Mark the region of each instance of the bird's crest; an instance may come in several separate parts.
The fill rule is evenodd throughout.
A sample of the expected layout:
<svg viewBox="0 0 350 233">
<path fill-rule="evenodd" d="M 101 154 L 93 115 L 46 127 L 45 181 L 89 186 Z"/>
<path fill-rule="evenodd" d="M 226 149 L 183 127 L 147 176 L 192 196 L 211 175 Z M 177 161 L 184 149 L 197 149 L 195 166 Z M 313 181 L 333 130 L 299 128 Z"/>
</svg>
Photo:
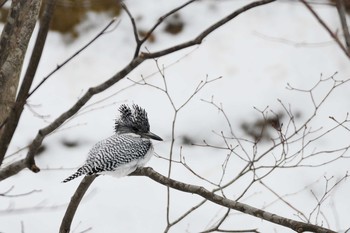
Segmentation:
<svg viewBox="0 0 350 233">
<path fill-rule="evenodd" d="M 115 129 L 116 133 L 119 132 L 148 132 L 150 128 L 146 111 L 142 108 L 137 105 L 133 104 L 131 109 L 128 105 L 122 104 L 119 109 L 120 116 L 116 118 L 115 125 Z"/>
</svg>

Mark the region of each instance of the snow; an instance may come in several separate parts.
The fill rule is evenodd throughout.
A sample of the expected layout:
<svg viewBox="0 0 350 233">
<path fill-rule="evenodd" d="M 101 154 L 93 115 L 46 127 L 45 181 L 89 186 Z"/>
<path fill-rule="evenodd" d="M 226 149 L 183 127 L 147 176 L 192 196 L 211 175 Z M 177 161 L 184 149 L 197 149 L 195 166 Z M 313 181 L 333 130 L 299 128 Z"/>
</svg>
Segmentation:
<svg viewBox="0 0 350 233">
<path fill-rule="evenodd" d="M 288 1 L 279 1 L 272 4 L 255 8 L 240 15 L 207 37 L 200 45 L 160 58 L 157 63 L 164 68 L 170 96 L 177 108 L 186 101 L 202 80 L 223 77 L 207 85 L 178 113 L 175 134 L 174 158 L 179 159 L 181 138 L 184 134 L 201 144 L 203 139 L 215 145 L 223 145 L 222 140 L 211 131 L 229 133 L 225 119 L 214 107 L 200 100 L 212 100 L 222 104 L 235 132 L 242 136 L 240 125 L 242 121 L 251 122 L 260 115 L 253 107 L 263 110 L 267 106 L 276 111 L 281 110 L 279 99 L 296 111 L 302 112 L 300 122 L 312 114 L 312 104 L 308 94 L 286 90 L 287 82 L 296 88 L 309 89 L 322 77 L 328 77 L 338 72 L 335 78 L 341 80 L 349 78 L 350 68 L 348 59 L 314 18 L 301 4 Z M 48 148 L 35 160 L 42 171 L 36 174 L 26 170 L 0 183 L 0 194 L 14 185 L 13 194 L 41 190 L 30 195 L 14 198 L 0 197 L 0 232 L 21 232 L 21 221 L 26 233 L 47 232 L 57 232 L 68 203 L 79 183 L 79 179 L 63 185 L 61 181 L 73 172 L 85 159 L 90 147 L 96 142 L 111 135 L 113 131 L 114 117 L 121 103 L 136 103 L 147 110 L 152 132 L 163 138 L 164 142 L 154 142 L 156 153 L 168 158 L 171 139 L 171 126 L 174 113 L 167 97 L 164 93 L 149 86 L 137 85 L 132 81 L 141 81 L 141 74 L 151 84 L 163 87 L 163 81 L 157 70 L 155 61 L 149 60 L 143 64 L 123 79 L 104 92 L 93 97 L 84 109 L 43 141 Z M 26 108 L 8 152 L 10 154 L 29 144 L 40 128 L 44 127 L 73 105 L 89 88 L 105 81 L 125 66 L 132 58 L 135 45 L 130 19 L 123 13 L 118 20 L 119 25 L 100 38 L 77 57 L 53 75 L 28 101 L 33 111 Z M 78 209 L 72 224 L 72 230 L 79 232 L 91 227 L 90 232 L 163 232 L 166 225 L 166 188 L 145 177 L 128 177 L 117 179 L 107 176 L 101 176 L 94 181 Z M 317 203 L 309 188 L 320 198 L 326 185 L 323 176 L 341 178 L 349 168 L 347 160 L 339 160 L 325 167 L 310 169 L 303 168 L 278 170 L 264 181 L 280 195 L 292 193 L 312 184 L 308 189 L 286 198 L 297 208 L 309 214 Z M 201 1 L 184 8 L 180 14 L 185 23 L 184 31 L 175 36 L 165 33 L 161 27 L 155 31 L 156 43 L 146 43 L 147 50 L 156 51 L 192 39 L 207 27 L 249 1 Z M 34 84 L 38 84 L 44 77 L 96 35 L 111 19 L 108 15 L 90 13 L 87 21 L 77 27 L 81 36 L 69 44 L 65 36 L 52 32 L 48 36 L 47 43 Z M 214 182 L 219 182 L 227 152 L 208 148 L 184 145 L 181 153 L 193 170 Z M 150 1 L 130 0 L 125 3 L 136 18 L 143 17 L 137 23 L 140 29 L 150 28 L 162 14 L 180 5 L 180 1 Z M 344 119 L 349 109 L 348 83 L 335 91 L 320 110 L 320 114 L 313 126 L 316 130 L 319 126 L 331 127 L 336 124 L 328 116 Z M 348 183 L 343 183 L 325 205 L 328 221 L 332 229 L 340 231 L 349 227 Z M 172 232 L 197 232 L 210 228 L 226 210 L 212 203 L 208 203 L 175 226 Z M 224 223 L 223 228 L 232 229 L 258 228 L 262 232 L 292 232 L 287 229 L 231 210 L 231 218 Z M 198 196 L 172 190 L 170 219 L 175 219 L 201 200 Z M 254 185 L 240 202 L 261 208 L 276 200 L 275 196 L 259 185 Z M 339 128 L 339 132 L 319 141 L 314 147 L 331 149 L 348 144 L 348 132 Z M 214 188 L 193 175 L 181 166 L 174 165 L 172 177 L 184 182 L 204 186 L 209 189 Z M 335 30 L 340 28 L 336 9 L 326 5 L 313 5 L 321 17 Z M 268 211 L 298 220 L 293 210 L 280 203 L 265 207 Z M 228 197 L 234 199 L 247 187 L 250 177 L 245 177 L 227 190 Z M 168 163 L 161 158 L 153 157 L 147 165 L 163 174 L 167 173 Z M 241 168 L 240 159 L 228 165 L 228 175 Z M 316 90 L 315 96 L 317 101 L 326 93 L 329 83 Z M 79 147 L 66 148 L 62 145 L 62 139 L 77 142 Z M 16 158 L 26 156 L 23 150 Z M 13 161 L 13 155 L 5 164 Z M 231 178 L 226 174 L 225 181 Z"/>
</svg>

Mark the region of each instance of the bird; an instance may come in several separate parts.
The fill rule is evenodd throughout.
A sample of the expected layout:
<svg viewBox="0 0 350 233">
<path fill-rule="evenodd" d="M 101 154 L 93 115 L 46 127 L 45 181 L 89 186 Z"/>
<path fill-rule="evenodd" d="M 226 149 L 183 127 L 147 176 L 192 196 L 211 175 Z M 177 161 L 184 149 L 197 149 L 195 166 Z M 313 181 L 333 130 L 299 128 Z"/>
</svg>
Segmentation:
<svg viewBox="0 0 350 233">
<path fill-rule="evenodd" d="M 120 177 L 126 176 L 135 171 L 138 167 L 142 167 L 149 161 L 153 154 L 154 148 L 150 139 L 161 141 L 163 141 L 163 139 L 150 131 L 150 125 L 148 120 L 147 113 L 144 109 L 135 104 L 130 107 L 123 103 L 118 109 L 120 114 L 116 118 L 114 127 L 115 132 L 112 136 L 100 141 L 93 146 L 89 152 L 85 163 L 73 174 L 61 182 L 65 183 L 83 175 L 96 175 L 105 174 Z"/>
</svg>

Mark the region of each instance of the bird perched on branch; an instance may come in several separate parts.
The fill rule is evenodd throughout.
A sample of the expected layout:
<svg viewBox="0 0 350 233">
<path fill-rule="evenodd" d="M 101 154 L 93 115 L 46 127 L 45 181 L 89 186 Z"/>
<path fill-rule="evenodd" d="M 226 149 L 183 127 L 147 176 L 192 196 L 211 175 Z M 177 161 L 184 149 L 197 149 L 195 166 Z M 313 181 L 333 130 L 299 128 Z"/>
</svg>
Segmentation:
<svg viewBox="0 0 350 233">
<path fill-rule="evenodd" d="M 88 156 L 84 164 L 75 173 L 64 180 L 63 182 L 67 182 L 82 175 L 109 174 L 118 177 L 126 176 L 134 171 L 139 167 L 143 167 L 150 159 L 154 151 L 151 139 L 162 141 L 160 137 L 150 132 L 150 127 L 146 111 L 137 105 L 132 105 L 132 108 L 126 105 L 121 105 L 119 109 L 120 115 L 115 122 L 115 134 L 110 137 L 95 144 L 88 154 Z"/>
</svg>

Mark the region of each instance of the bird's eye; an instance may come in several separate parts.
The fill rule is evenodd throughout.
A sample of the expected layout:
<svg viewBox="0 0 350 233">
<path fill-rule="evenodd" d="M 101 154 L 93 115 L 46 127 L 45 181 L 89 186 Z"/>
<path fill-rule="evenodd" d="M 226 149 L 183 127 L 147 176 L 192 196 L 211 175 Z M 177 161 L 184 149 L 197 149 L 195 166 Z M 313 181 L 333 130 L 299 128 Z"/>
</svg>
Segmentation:
<svg viewBox="0 0 350 233">
<path fill-rule="evenodd" d="M 132 128 L 133 131 L 137 132 L 138 130 L 138 128 L 134 126 Z"/>
</svg>

